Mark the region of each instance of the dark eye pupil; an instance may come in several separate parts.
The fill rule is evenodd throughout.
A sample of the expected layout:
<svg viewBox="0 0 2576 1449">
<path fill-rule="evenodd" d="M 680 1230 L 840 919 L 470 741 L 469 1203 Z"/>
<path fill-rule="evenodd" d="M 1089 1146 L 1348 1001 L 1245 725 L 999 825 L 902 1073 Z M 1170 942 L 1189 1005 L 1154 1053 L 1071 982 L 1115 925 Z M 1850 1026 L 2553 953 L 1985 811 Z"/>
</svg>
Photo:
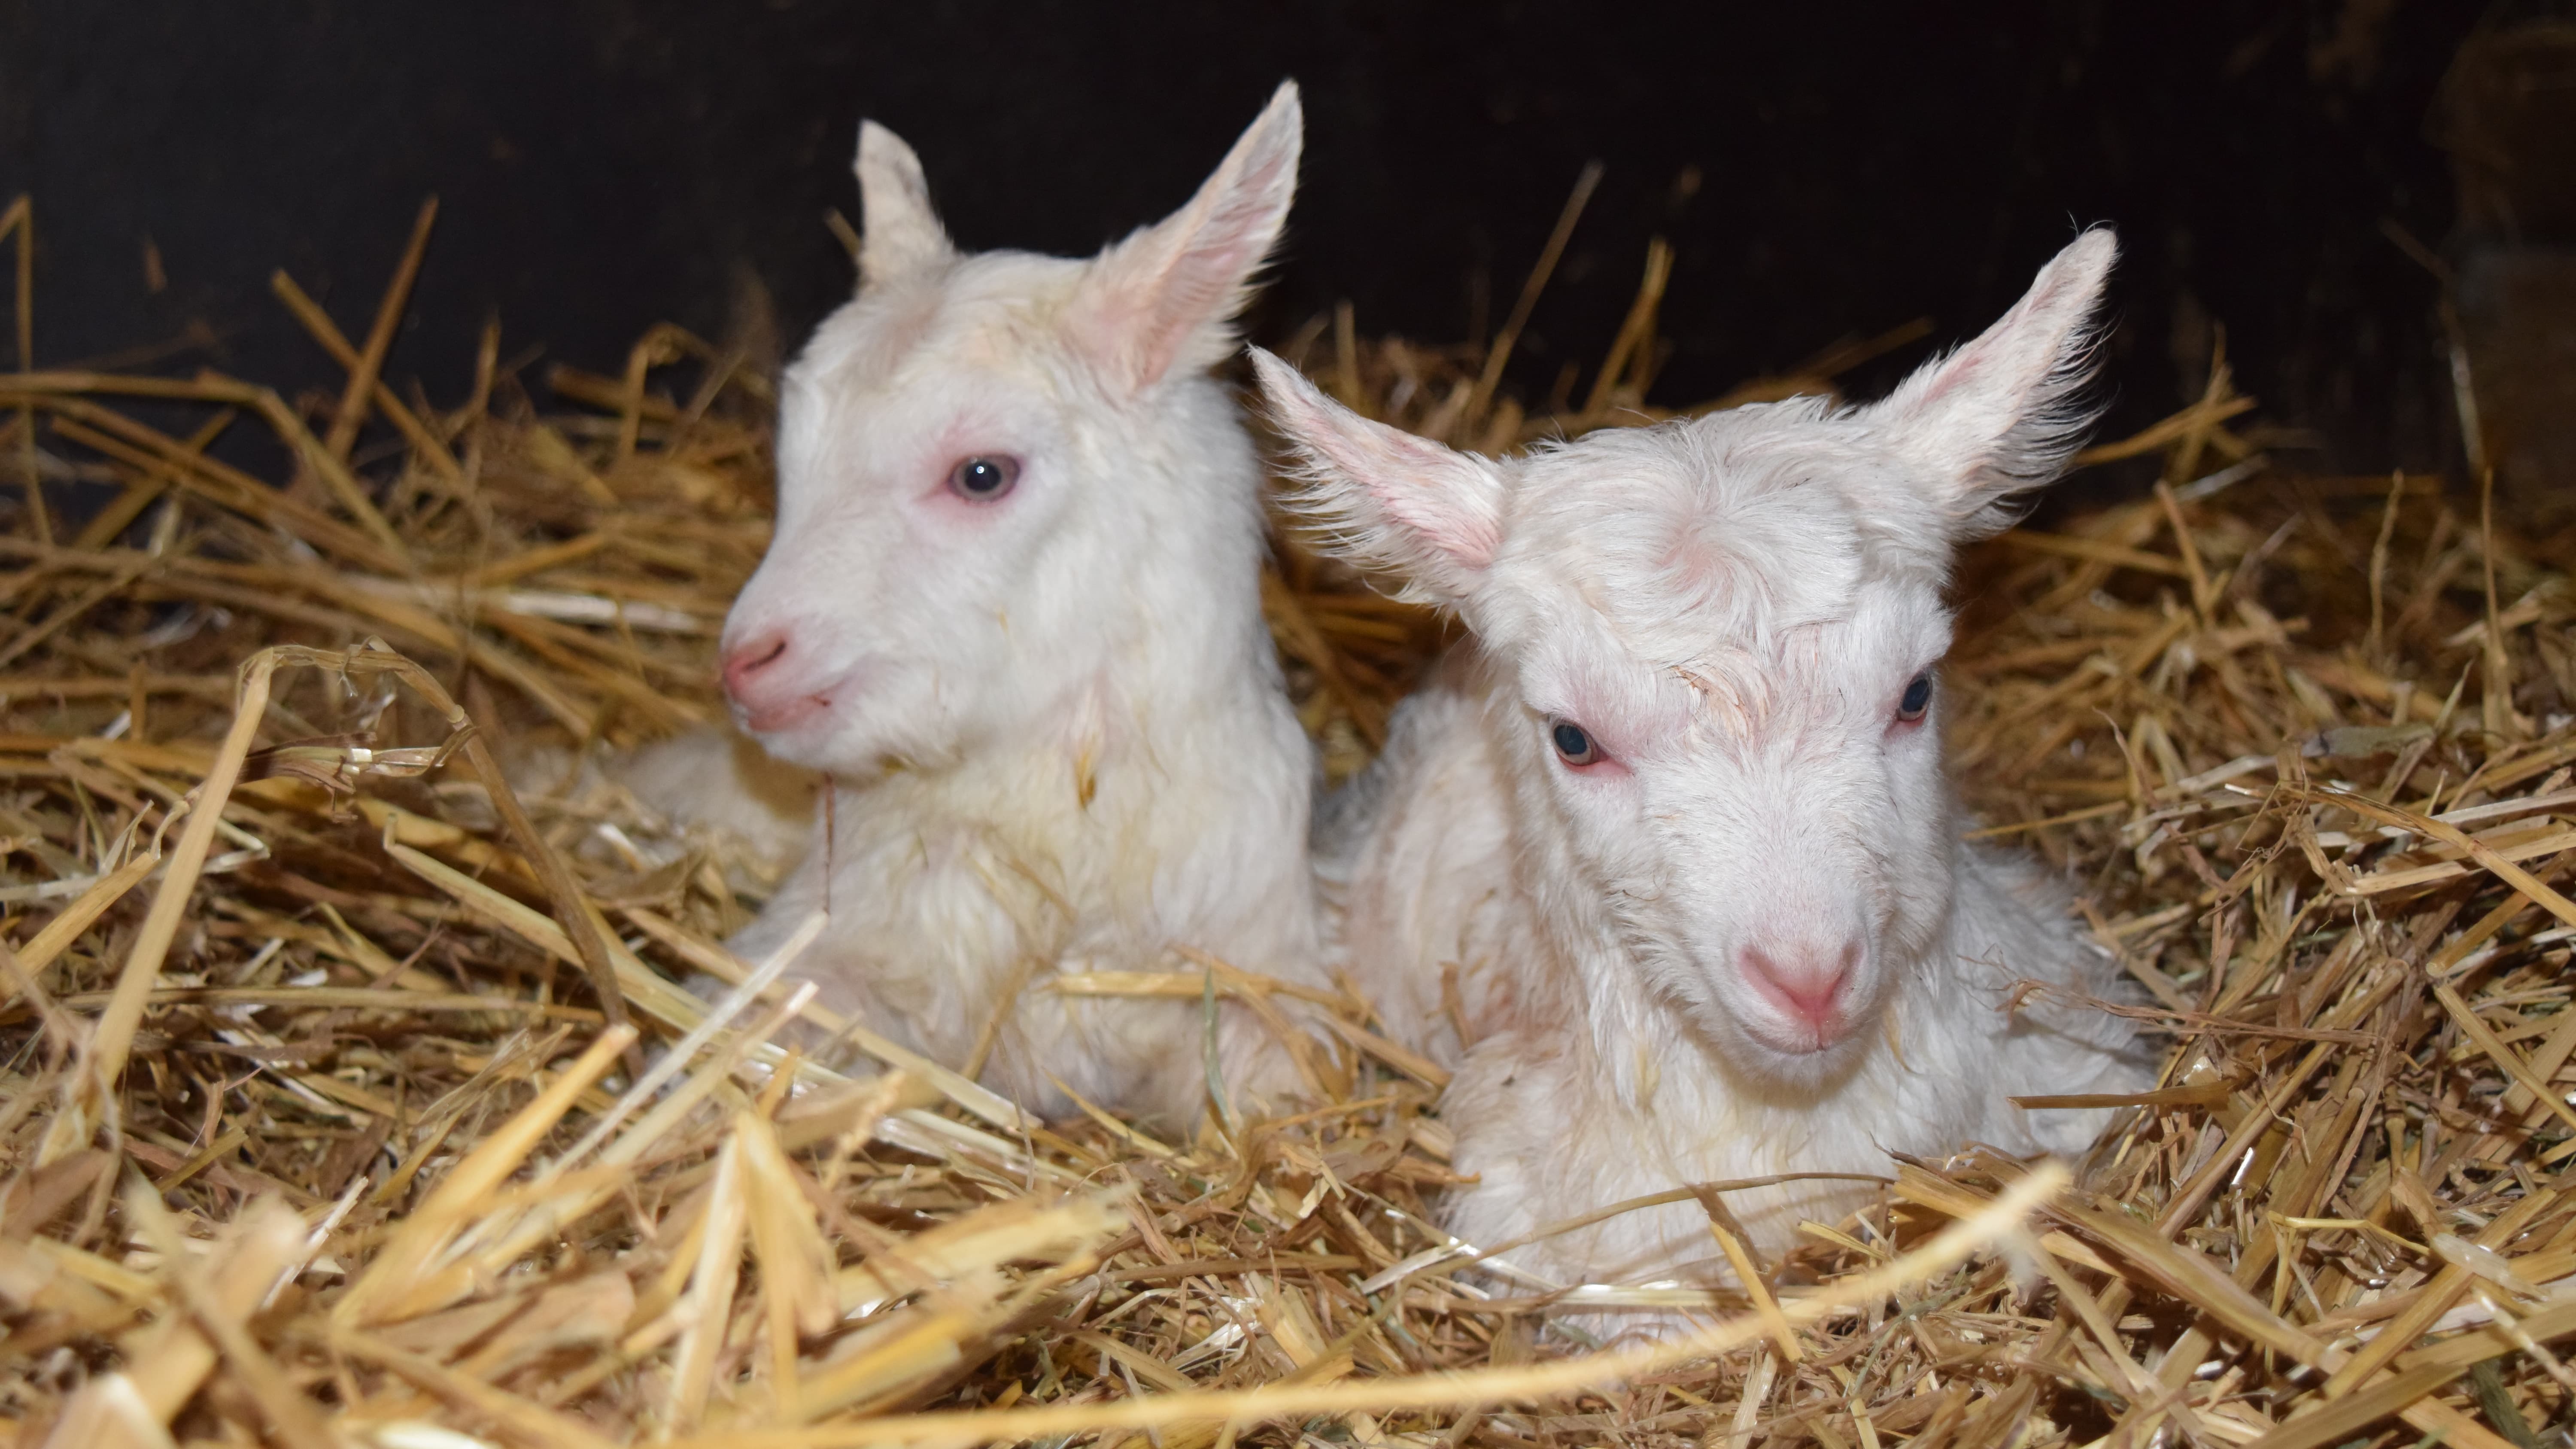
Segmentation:
<svg viewBox="0 0 2576 1449">
<path fill-rule="evenodd" d="M 960 484 L 969 492 L 981 494 L 991 492 L 999 488 L 1005 480 L 1002 469 L 991 460 L 977 459 L 967 463 L 960 471 Z"/>
<path fill-rule="evenodd" d="M 1589 753 L 1592 745 L 1587 733 L 1580 727 L 1569 723 L 1558 723 L 1552 731 L 1554 745 L 1564 755 L 1570 758 L 1578 758 Z"/>
<path fill-rule="evenodd" d="M 1933 685 L 1928 675 L 1918 675 L 1908 686 L 1902 698 L 1900 706 L 1901 711 L 1909 716 L 1922 714 L 1928 706 L 1932 692 Z"/>
</svg>

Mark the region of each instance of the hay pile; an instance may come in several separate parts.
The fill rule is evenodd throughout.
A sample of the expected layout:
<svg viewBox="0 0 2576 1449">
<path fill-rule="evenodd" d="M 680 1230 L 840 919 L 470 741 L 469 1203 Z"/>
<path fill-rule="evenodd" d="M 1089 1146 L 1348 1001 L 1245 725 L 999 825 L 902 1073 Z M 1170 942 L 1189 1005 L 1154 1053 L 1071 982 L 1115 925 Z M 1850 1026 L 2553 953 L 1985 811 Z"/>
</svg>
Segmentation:
<svg viewBox="0 0 2576 1449">
<path fill-rule="evenodd" d="M 2526 538 L 2439 478 L 2308 478 L 2256 451 L 2221 367 L 2201 405 L 2092 459 L 2162 459 L 2151 498 L 1986 546 L 1965 563 L 1953 747 L 1985 820 L 2079 876 L 2094 930 L 2137 980 L 2174 1059 L 2077 1188 L 1991 1154 L 1901 1165 L 1875 1205 L 1808 1238 L 1744 1298 L 1635 1285 L 1586 1298 L 1708 1309 L 1702 1341 L 1597 1353 L 1546 1320 L 1556 1294 L 1480 1276 L 1427 1222 L 1447 1170 L 1436 1071 L 1347 1014 L 1346 1096 L 1294 1119 L 1163 1143 L 1107 1118 L 1051 1124 L 852 1025 L 850 1052 L 813 1062 L 769 1044 L 802 1001 L 716 944 L 758 904 L 760 872 L 716 839 L 680 839 L 625 801 L 513 799 L 490 754 L 544 737 L 629 742 L 718 716 L 709 661 L 722 610 L 766 542 L 768 393 L 736 356 L 664 327 L 614 376 L 516 377 L 489 338 L 472 395 L 445 410 L 381 377 L 427 220 L 370 329 L 354 343 L 283 277 L 278 292 L 348 372 L 338 396 L 295 401 L 238 380 L 38 372 L 0 378 L 0 459 L 45 486 L 11 521 L 0 666 L 6 1075 L 0 1089 L 0 1435 L 19 1445 L 849 1445 L 874 1443 L 1904 1445 L 2537 1443 L 2569 1421 L 2576 1380 L 2546 1344 L 2576 1327 L 2568 900 L 2554 888 L 2576 843 L 2572 537 Z M 1501 351 L 1360 343 L 1348 314 L 1301 339 L 1308 368 L 1349 402 L 1452 440 L 1494 446 L 1643 416 L 1663 252 L 1598 383 L 1531 411 L 1499 395 Z M 1337 773 L 1363 759 L 1440 627 L 1287 545 L 1269 596 L 1278 640 Z M 266 433 L 285 462 L 254 478 L 206 455 L 227 428 Z M 667 984 L 698 969 L 750 980 L 716 1005 Z M 1820 387 L 1863 343 L 1742 396 Z M 54 510 L 80 491 L 101 506 L 77 528 Z"/>
</svg>

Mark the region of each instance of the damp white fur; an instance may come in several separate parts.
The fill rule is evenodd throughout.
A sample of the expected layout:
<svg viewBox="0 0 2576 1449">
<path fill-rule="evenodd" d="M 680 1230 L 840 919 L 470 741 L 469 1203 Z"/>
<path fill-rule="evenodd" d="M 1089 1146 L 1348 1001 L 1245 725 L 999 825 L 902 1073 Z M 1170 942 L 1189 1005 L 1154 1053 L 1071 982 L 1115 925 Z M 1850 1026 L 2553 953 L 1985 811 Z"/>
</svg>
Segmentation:
<svg viewBox="0 0 2576 1449">
<path fill-rule="evenodd" d="M 1891 1173 L 1890 1151 L 1939 1154 L 1975 1141 L 2017 1152 L 2081 1153 L 2108 1114 L 2017 1109 L 2013 1094 L 2132 1090 L 2151 1074 L 2124 1018 L 2014 991 L 2025 978 L 2098 998 L 2118 991 L 2111 963 L 2076 935 L 2062 895 L 2026 858 L 1962 841 L 1968 821 L 1942 765 L 1937 667 L 1951 640 L 1944 590 L 1956 543 L 2000 529 L 2022 493 L 2056 476 L 2089 418 L 2079 399 L 2113 238 L 2097 230 L 2072 243 L 1996 326 L 1868 407 L 1795 400 L 1588 437 L 1501 461 L 1463 454 L 1357 417 L 1266 354 L 1255 354 L 1272 412 L 1305 473 L 1304 506 L 1340 551 L 1458 613 L 1472 637 L 1398 713 L 1386 755 L 1318 823 L 1349 974 L 1392 1031 L 1459 1068 L 1442 1107 L 1470 1184 L 1448 1197 L 1447 1226 L 1491 1247 L 1602 1207 L 1681 1186 L 1800 1172 Z M 1510 1260 L 1560 1283 L 1728 1277 L 1700 1204 L 1637 1211 L 1529 1245 Z M 1833 1220 L 1872 1190 L 1862 1183 L 1811 1181 L 1726 1195 L 1761 1252 L 1786 1247 L 1800 1217 Z"/>
</svg>

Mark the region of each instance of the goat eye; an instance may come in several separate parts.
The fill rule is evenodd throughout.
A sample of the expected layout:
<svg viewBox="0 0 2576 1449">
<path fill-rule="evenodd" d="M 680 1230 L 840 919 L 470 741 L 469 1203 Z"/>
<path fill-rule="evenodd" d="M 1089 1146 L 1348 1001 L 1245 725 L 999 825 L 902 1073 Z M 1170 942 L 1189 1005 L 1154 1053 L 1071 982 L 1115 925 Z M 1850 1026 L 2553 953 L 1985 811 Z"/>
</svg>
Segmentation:
<svg viewBox="0 0 2576 1449">
<path fill-rule="evenodd" d="M 1897 714 L 1900 721 L 1909 722 L 1920 720 L 1928 710 L 1933 691 L 1933 682 L 1929 673 L 1925 672 L 1914 677 L 1907 686 L 1900 700 Z"/>
<path fill-rule="evenodd" d="M 963 459 L 955 465 L 949 477 L 949 488 L 960 497 L 974 502 L 990 502 L 1008 493 L 1015 483 L 1020 470 L 1019 460 L 1005 456 L 980 456 Z"/>
<path fill-rule="evenodd" d="M 1585 730 L 1571 722 L 1557 721 L 1551 726 L 1552 743 L 1566 763 L 1573 766 L 1583 766 L 1598 762 L 1602 756 L 1597 744 Z"/>
</svg>

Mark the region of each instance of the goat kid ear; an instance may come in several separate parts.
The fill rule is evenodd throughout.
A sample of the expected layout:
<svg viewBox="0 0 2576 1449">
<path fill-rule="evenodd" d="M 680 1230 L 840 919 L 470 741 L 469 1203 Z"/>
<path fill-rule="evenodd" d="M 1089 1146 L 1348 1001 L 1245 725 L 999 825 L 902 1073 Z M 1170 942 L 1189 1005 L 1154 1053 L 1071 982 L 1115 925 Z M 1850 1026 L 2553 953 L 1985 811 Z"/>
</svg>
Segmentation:
<svg viewBox="0 0 2576 1449">
<path fill-rule="evenodd" d="M 1891 432 L 1899 449 L 1927 473 L 1957 540 L 1989 536 L 2017 521 L 2021 497 L 2058 477 L 2100 411 L 2083 394 L 2092 374 L 2097 331 L 2094 322 L 2118 247 L 2109 228 L 2090 229 L 2048 263 L 2016 306 L 1977 339 L 1914 373 L 1868 414 Z"/>
<path fill-rule="evenodd" d="M 888 129 L 872 120 L 861 124 L 854 169 L 861 190 L 862 236 L 859 264 L 862 287 L 881 285 L 901 275 L 943 263 L 956 255 L 933 208 L 921 163 L 912 148 Z"/>
<path fill-rule="evenodd" d="M 1330 399 L 1287 363 L 1257 347 L 1249 350 L 1271 419 L 1293 450 L 1301 486 L 1290 505 L 1318 530 L 1326 549 L 1356 564 L 1381 571 L 1403 581 L 1403 598 L 1458 607 L 1476 591 L 1500 549 L 1504 480 L 1488 461 L 1363 417 Z"/>
<path fill-rule="evenodd" d="M 1202 371 L 1231 355 L 1237 343 L 1228 322 L 1249 298 L 1253 279 L 1282 230 L 1293 196 L 1302 144 L 1302 110 L 1296 84 L 1285 81 L 1190 202 L 1170 217 L 1109 247 L 1091 264 L 1068 317 L 1074 342 L 1130 393 L 1144 392 L 1174 370 Z"/>
</svg>

